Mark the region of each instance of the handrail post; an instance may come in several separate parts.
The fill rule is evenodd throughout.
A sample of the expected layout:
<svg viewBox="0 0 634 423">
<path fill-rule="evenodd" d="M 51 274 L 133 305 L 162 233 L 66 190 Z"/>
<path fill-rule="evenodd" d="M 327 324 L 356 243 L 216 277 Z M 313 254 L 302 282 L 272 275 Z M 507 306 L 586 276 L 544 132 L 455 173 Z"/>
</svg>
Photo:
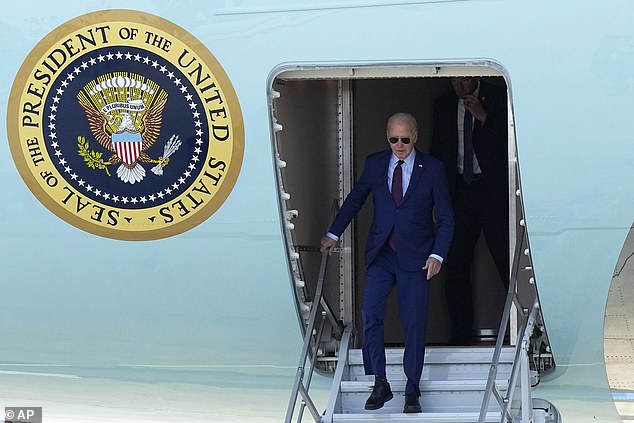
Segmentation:
<svg viewBox="0 0 634 423">
<path fill-rule="evenodd" d="M 296 405 L 298 396 L 301 392 L 303 400 L 306 402 L 316 422 L 319 420 L 319 416 L 314 405 L 310 399 L 307 389 L 303 383 L 306 361 L 308 357 L 316 321 L 318 311 L 321 307 L 321 300 L 323 293 L 323 288 L 328 258 L 328 253 L 323 252 L 322 255 L 318 279 L 314 297 L 312 302 L 311 309 L 306 330 L 304 334 L 304 340 L 302 349 L 300 355 L 297 371 L 286 414 L 285 423 L 291 423 Z M 310 369 L 311 374 L 315 366 Z M 318 338 L 315 342 L 319 342 Z M 310 382 L 310 374 L 308 379 Z"/>
<path fill-rule="evenodd" d="M 522 247 L 526 234 L 525 228 L 523 228 L 519 242 L 516 246 L 514 254 L 514 258 L 511 271 L 509 287 L 506 298 L 505 305 L 499 327 L 497 337 L 486 386 L 481 406 L 478 423 L 483 423 L 486 417 L 490 400 L 491 393 L 492 393 L 497 375 L 497 370 L 507 326 L 510 316 L 511 306 L 514 301 L 517 283 L 517 279 Z"/>
<path fill-rule="evenodd" d="M 507 418 L 511 418 L 515 412 L 512 407 L 518 376 L 520 379 L 521 400 L 519 413 L 515 413 L 520 417 L 526 415 L 527 420 L 521 419 L 522 423 L 527 422 L 531 422 L 532 416 L 532 401 L 530 393 L 530 368 L 528 362 L 528 347 L 529 341 L 534 325 L 539 307 L 537 300 L 536 300 L 525 322 L 522 327 L 520 341 L 516 347 L 511 374 L 509 382 L 509 386 L 502 410 L 503 417 L 501 423 L 507 422 Z"/>
<path fill-rule="evenodd" d="M 329 401 L 322 420 L 323 423 L 332 423 L 335 410 L 340 405 L 338 402 L 341 386 L 341 382 L 344 376 L 344 372 L 348 363 L 348 357 L 350 346 L 352 342 L 353 332 L 353 327 L 352 323 L 349 323 L 344 326 L 339 352 L 339 356 L 333 380 Z M 337 391 L 333 387 L 338 387 Z"/>
<path fill-rule="evenodd" d="M 530 381 L 530 370 L 528 360 L 527 348 L 523 346 L 522 350 L 521 361 L 520 363 L 521 369 L 520 371 L 521 375 L 521 423 L 532 423 L 532 399 Z"/>
<path fill-rule="evenodd" d="M 522 423 L 533 423 L 533 410 L 531 389 L 530 376 L 530 368 L 528 356 L 530 337 L 533 331 L 539 308 L 539 304 L 536 297 L 527 320 L 527 326 L 521 343 L 522 345 L 521 364 L 521 381 L 521 405 Z"/>
<path fill-rule="evenodd" d="M 523 226 L 519 242 L 516 246 L 511 273 L 510 285 L 497 338 L 486 387 L 481 406 L 478 422 L 483 423 L 486 417 L 492 393 L 500 405 L 501 413 L 500 423 L 504 423 L 517 417 L 523 423 L 532 423 L 533 411 L 530 377 L 530 368 L 528 354 L 528 347 L 539 309 L 538 297 L 536 291 L 532 300 L 533 304 L 530 310 L 523 310 L 516 293 L 521 254 L 526 235 L 526 230 Z M 508 388 L 505 396 L 498 395 L 497 388 L 495 383 L 503 341 L 510 314 L 511 306 L 514 302 L 518 308 L 518 314 L 523 323 L 520 327 Z M 513 400 L 516 386 L 519 376 L 520 402 L 520 410 L 513 409 Z"/>
<path fill-rule="evenodd" d="M 311 413 L 316 421 L 318 421 L 319 416 L 313 403 L 308 394 L 314 371 L 316 363 L 316 359 L 312 359 L 310 365 L 309 370 L 306 375 L 306 380 L 305 384 L 300 384 L 300 392 L 302 395 L 303 401 L 301 404 L 300 411 L 298 417 L 298 421 L 301 422 L 303 415 L 304 409 L 308 406 Z M 321 322 L 315 338 L 317 340 L 321 339 L 323 331 L 326 318 L 326 311 L 321 311 Z"/>
<path fill-rule="evenodd" d="M 293 414 L 297 400 L 299 392 L 300 386 L 303 376 L 303 367 L 299 367 L 297 370 L 295 379 L 291 393 L 291 396 L 287 410 L 285 421 L 285 423 L 291 423 Z"/>
</svg>

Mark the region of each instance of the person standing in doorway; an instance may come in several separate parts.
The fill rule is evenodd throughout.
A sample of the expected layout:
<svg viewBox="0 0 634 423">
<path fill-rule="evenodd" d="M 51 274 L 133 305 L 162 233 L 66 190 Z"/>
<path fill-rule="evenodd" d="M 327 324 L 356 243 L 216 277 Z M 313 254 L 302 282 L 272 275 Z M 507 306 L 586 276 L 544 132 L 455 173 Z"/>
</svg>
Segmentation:
<svg viewBox="0 0 634 423">
<path fill-rule="evenodd" d="M 434 103 L 433 132 L 431 153 L 445 164 L 452 198 L 456 224 L 454 237 L 446 262 L 447 281 L 446 286 L 447 301 L 452 324 L 450 345 L 470 345 L 473 334 L 473 306 L 472 302 L 471 265 L 475 246 L 482 231 L 501 278 L 507 289 L 509 285 L 508 153 L 507 97 L 504 88 L 486 83 L 475 77 L 456 77 L 451 79 L 453 90 L 439 97 Z"/>
<path fill-rule="evenodd" d="M 454 221 L 445 172 L 440 161 L 415 149 L 418 133 L 416 121 L 411 114 L 397 113 L 389 118 L 387 125 L 387 141 L 390 149 L 367 156 L 363 174 L 345 200 L 329 231 L 321 240 L 321 252 L 330 251 L 370 194 L 373 198 L 374 216 L 365 251 L 367 270 L 362 310 L 363 330 L 363 359 L 366 374 L 376 376 L 373 390 L 365 405 L 368 410 L 380 409 L 393 396 L 386 374 L 386 364 L 384 338 L 384 323 L 387 297 L 393 288 L 397 289 L 400 319 L 405 334 L 404 371 L 407 378 L 404 413 L 421 413 L 419 385 L 424 362 L 429 280 L 439 272 L 450 245 L 453 232 Z"/>
</svg>

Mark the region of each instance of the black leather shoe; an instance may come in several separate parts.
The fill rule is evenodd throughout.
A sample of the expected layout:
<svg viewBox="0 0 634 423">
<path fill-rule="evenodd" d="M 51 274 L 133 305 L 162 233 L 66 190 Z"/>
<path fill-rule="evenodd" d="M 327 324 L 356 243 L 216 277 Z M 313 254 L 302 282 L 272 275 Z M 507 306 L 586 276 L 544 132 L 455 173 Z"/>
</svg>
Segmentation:
<svg viewBox="0 0 634 423">
<path fill-rule="evenodd" d="M 406 394 L 405 397 L 405 403 L 403 411 L 405 413 L 421 413 L 422 409 L 420 404 L 418 395 L 414 394 Z"/>
<path fill-rule="evenodd" d="M 388 382 L 384 380 L 376 380 L 371 394 L 365 404 L 365 410 L 376 410 L 382 408 L 385 402 L 389 401 L 393 398 L 393 394 L 391 390 Z"/>
</svg>

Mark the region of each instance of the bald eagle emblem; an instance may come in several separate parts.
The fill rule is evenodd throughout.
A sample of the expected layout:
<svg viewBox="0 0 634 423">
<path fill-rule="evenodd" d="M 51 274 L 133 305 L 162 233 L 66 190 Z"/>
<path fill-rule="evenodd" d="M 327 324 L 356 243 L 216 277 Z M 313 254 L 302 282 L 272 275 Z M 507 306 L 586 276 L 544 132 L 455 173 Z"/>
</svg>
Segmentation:
<svg viewBox="0 0 634 423">
<path fill-rule="evenodd" d="M 169 95 L 154 82 L 140 75 L 118 72 L 103 75 L 85 85 L 77 95 L 77 99 L 85 112 L 91 132 L 95 139 L 111 156 L 105 161 L 102 154 L 88 150 L 88 142 L 82 137 L 78 138 L 79 153 L 90 168 L 105 169 L 109 176 L 108 165 L 119 165 L 115 172 L 121 181 L 131 184 L 140 182 L 146 177 L 146 171 L 141 163 L 157 163 L 151 170 L 157 175 L 163 175 L 163 169 L 169 162 L 169 156 L 178 150 L 182 141 L 174 133 L 164 146 L 164 154 L 156 159 L 151 158 L 147 152 L 158 140 L 161 131 L 162 115 Z"/>
</svg>

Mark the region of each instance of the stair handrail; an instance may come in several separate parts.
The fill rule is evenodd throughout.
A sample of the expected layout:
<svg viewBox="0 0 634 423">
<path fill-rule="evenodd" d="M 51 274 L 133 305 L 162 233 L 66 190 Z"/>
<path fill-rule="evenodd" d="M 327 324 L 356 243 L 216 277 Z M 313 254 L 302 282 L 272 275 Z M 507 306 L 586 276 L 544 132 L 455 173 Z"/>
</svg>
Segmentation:
<svg viewBox="0 0 634 423">
<path fill-rule="evenodd" d="M 297 421 L 302 422 L 304 410 L 307 406 L 316 423 L 321 421 L 321 416 L 309 394 L 310 384 L 314 370 L 317 350 L 328 312 L 328 308 L 324 308 L 322 300 L 324 282 L 329 253 L 323 252 L 321 256 L 321 260 L 319 274 L 317 284 L 305 333 L 303 345 L 300 355 L 297 371 L 286 414 L 285 423 L 291 423 L 297 405 L 298 395 L 302 395 L 302 399 Z M 313 357 L 310 368 L 306 373 L 306 365 L 313 342 L 314 338 L 314 350 Z M 318 314 L 320 314 L 320 324 L 316 333 L 315 330 Z M 321 309 L 321 313 L 317 313 Z M 316 334 L 315 338 L 312 337 Z"/>
<path fill-rule="evenodd" d="M 528 361 L 528 351 L 530 340 L 537 317 L 537 313 L 539 310 L 539 303 L 536 298 L 526 320 L 520 332 L 523 334 L 521 340 L 516 347 L 513 366 L 509 380 L 509 389 L 503 403 L 500 423 L 505 423 L 510 419 L 512 422 L 513 418 L 509 409 L 512 407 L 518 375 L 520 377 L 521 397 L 520 407 L 521 413 L 521 422 L 533 422 L 533 410 L 530 379 L 530 367 Z"/>
<path fill-rule="evenodd" d="M 343 378 L 348 376 L 346 372 L 348 368 L 349 353 L 353 338 L 354 326 L 352 323 L 346 323 L 344 327 L 339 350 L 339 357 L 334 375 L 328 404 L 326 410 L 322 419 L 322 423 L 332 423 L 334 414 L 337 410 L 341 408 L 341 385 Z"/>
<path fill-rule="evenodd" d="M 498 368 L 506 331 L 510 317 L 512 305 L 516 304 L 519 317 L 523 320 L 521 328 L 518 332 L 518 340 L 515 350 L 515 357 L 511 371 L 512 378 L 514 383 L 516 379 L 518 370 L 522 370 L 522 381 L 528 380 L 530 370 L 527 362 L 522 364 L 524 360 L 520 359 L 522 351 L 526 351 L 534 325 L 539 306 L 536 292 L 533 300 L 533 306 L 530 311 L 524 310 L 519 301 L 516 290 L 521 256 L 526 236 L 526 226 L 521 226 L 520 240 L 516 245 L 511 273 L 510 282 L 503 313 L 500 323 L 490 369 L 478 419 L 478 423 L 484 423 L 488 410 L 491 395 L 494 395 L 499 404 L 502 411 L 500 422 L 505 423 L 510 415 L 509 408 L 513 399 L 515 385 L 509 384 L 509 389 L 504 397 L 497 388 L 496 381 Z M 523 393 L 521 406 L 522 412 L 532 414 L 532 406 L 529 393 Z M 527 388 L 522 382 L 522 390 L 530 389 L 530 383 Z"/>
</svg>

